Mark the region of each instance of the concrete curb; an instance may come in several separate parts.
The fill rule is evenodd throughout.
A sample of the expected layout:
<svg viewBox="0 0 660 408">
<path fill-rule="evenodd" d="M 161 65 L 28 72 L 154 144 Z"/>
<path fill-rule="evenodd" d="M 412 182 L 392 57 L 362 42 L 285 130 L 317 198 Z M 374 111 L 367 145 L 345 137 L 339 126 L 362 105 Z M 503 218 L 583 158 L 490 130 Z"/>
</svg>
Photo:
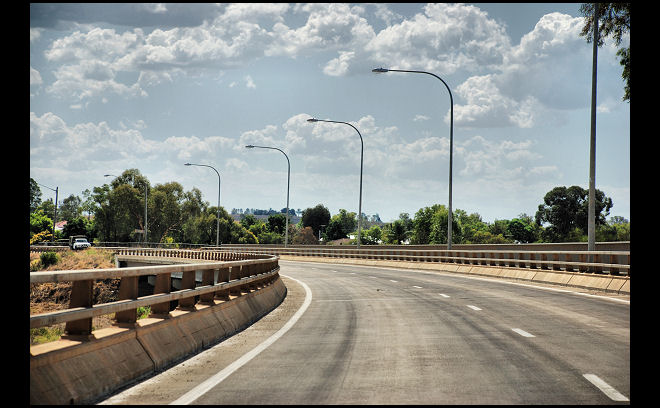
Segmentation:
<svg viewBox="0 0 660 408">
<path fill-rule="evenodd" d="M 254 292 L 209 306 L 198 305 L 191 311 L 173 310 L 167 318 L 152 317 L 139 320 L 135 325 L 118 325 L 94 331 L 90 338 L 76 337 L 65 337 L 57 341 L 30 347 L 30 404 L 76 404 L 93 402 L 132 382 L 149 376 L 244 329 L 278 306 L 284 300 L 287 288 L 279 277 L 274 283 Z"/>
<path fill-rule="evenodd" d="M 512 279 L 556 285 L 577 287 L 621 294 L 630 294 L 630 276 L 619 276 L 604 274 L 596 274 L 550 270 L 487 266 L 452 264 L 437 262 L 384 261 L 378 260 L 364 260 L 348 258 L 334 258 L 306 257 L 287 255 L 281 255 L 280 260 L 286 260 L 375 266 L 448 272 Z"/>
</svg>

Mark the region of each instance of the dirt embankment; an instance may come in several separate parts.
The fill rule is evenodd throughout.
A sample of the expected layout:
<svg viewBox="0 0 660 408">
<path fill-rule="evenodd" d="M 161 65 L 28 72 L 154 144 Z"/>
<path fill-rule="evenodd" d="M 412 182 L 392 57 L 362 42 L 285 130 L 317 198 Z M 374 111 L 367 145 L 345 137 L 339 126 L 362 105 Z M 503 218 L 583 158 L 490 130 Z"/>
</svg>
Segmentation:
<svg viewBox="0 0 660 408">
<path fill-rule="evenodd" d="M 115 268 L 113 251 L 91 248 L 86 250 L 76 251 L 69 251 L 58 253 L 58 262 L 45 268 L 41 265 L 39 253 L 30 253 L 30 271 L 64 270 Z M 52 311 L 66 309 L 69 303 L 72 284 L 70 282 L 60 283 L 48 282 L 50 283 L 30 284 L 30 314 L 37 314 Z M 109 279 L 93 283 L 94 293 L 93 304 L 104 303 L 118 300 L 119 285 L 120 279 Z M 94 319 L 93 324 L 95 328 L 104 327 L 112 323 L 110 317 L 102 316 Z"/>
</svg>

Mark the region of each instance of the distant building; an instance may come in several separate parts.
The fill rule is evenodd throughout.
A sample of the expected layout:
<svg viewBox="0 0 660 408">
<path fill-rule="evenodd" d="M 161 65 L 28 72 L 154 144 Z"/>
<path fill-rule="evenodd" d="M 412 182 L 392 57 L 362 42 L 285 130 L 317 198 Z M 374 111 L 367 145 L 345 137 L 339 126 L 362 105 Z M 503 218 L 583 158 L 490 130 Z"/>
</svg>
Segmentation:
<svg viewBox="0 0 660 408">
<path fill-rule="evenodd" d="M 64 226 L 67 225 L 67 221 L 65 220 L 63 221 L 57 222 L 55 225 L 55 230 L 58 231 L 63 231 Z"/>
</svg>

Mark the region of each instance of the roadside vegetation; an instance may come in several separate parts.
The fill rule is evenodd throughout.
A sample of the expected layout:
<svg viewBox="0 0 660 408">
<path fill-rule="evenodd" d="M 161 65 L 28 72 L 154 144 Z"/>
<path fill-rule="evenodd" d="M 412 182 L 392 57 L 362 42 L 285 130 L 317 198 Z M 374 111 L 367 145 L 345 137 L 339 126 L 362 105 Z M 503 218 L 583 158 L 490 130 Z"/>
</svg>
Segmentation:
<svg viewBox="0 0 660 408">
<path fill-rule="evenodd" d="M 148 179 L 136 169 L 128 169 L 110 183 L 83 192 L 83 198 L 71 195 L 62 201 L 57 214 L 57 221 L 67 221 L 62 230 L 53 231 L 54 204 L 51 199 L 42 202 L 39 186 L 34 180 L 30 179 L 30 243 L 67 239 L 70 235 L 85 235 L 90 242 L 144 242 L 145 190 L 147 193 L 148 241 L 175 248 L 179 244 L 215 245 L 217 234 L 221 244 L 284 244 L 286 223 L 286 210 L 231 209 L 231 214 L 223 208 L 218 209 L 202 199 L 201 193 L 196 187 L 186 193 L 178 182 L 151 185 Z M 454 244 L 483 244 L 561 242 L 587 242 L 588 190 L 578 186 L 557 186 L 538 199 L 540 203 L 535 214 L 521 213 L 510 219 L 497 219 L 492 222 L 484 221 L 479 213 L 457 209 L 453 210 L 452 235 Z M 361 214 L 361 245 L 390 244 L 446 244 L 448 209 L 441 203 L 419 209 L 415 214 L 401 213 L 398 219 L 386 223 L 382 222 L 378 214 Z M 290 209 L 290 215 L 299 215 L 299 223 L 289 224 L 288 235 L 291 244 L 355 244 L 358 226 L 358 215 L 345 209 L 333 214 L 322 203 L 306 209 Z M 630 221 L 620 216 L 609 216 L 614 203 L 602 190 L 596 190 L 596 242 L 630 241 Z"/>
</svg>

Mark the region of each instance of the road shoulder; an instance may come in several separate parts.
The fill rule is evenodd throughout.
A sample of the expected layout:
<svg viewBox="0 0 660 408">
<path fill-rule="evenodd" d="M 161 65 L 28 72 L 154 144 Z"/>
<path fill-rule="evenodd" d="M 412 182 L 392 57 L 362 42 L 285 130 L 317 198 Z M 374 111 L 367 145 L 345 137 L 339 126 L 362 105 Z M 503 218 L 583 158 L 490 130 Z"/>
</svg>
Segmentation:
<svg viewBox="0 0 660 408">
<path fill-rule="evenodd" d="M 285 276 L 280 275 L 283 282 L 287 288 L 287 293 L 282 303 L 276 308 L 246 329 L 195 355 L 172 367 L 153 376 L 148 379 L 124 389 L 99 404 L 125 405 L 144 404 L 167 404 L 175 400 L 203 381 L 220 371 L 253 349 L 280 329 L 293 316 L 303 303 L 305 298 L 305 290 L 298 282 Z"/>
</svg>

